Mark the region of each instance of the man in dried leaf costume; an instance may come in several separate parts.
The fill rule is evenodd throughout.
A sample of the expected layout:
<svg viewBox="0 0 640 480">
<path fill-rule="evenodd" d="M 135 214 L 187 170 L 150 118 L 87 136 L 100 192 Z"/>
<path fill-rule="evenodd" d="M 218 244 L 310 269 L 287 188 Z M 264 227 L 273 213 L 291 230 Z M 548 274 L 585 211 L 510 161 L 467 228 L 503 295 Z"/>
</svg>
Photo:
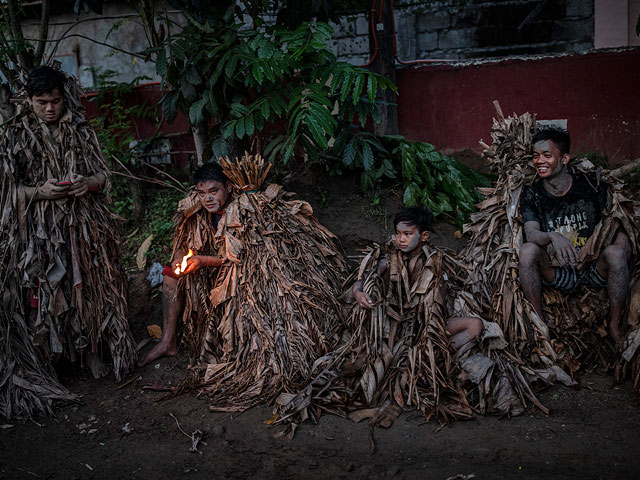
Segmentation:
<svg viewBox="0 0 640 480">
<path fill-rule="evenodd" d="M 223 259 L 217 253 L 214 238 L 220 220 L 231 198 L 232 186 L 220 166 L 214 163 L 207 163 L 194 172 L 193 179 L 194 191 L 179 203 L 176 224 L 172 261 L 164 268 L 162 293 L 163 309 L 163 334 L 159 343 L 140 359 L 139 366 L 143 366 L 163 356 L 175 356 L 178 352 L 177 333 L 178 321 L 182 317 L 188 327 L 206 324 L 210 309 L 207 297 L 214 284 L 216 275 Z M 183 336 L 185 344 L 189 345 L 189 352 L 192 357 L 197 356 L 197 347 L 193 344 L 198 336 L 197 332 L 188 332 Z M 197 252 L 188 259 L 185 269 L 177 274 L 174 270 L 189 250 Z M 180 290 L 178 288 L 178 280 L 183 279 Z M 190 320 L 192 316 L 196 316 L 198 320 Z"/>
<path fill-rule="evenodd" d="M 609 333 L 620 348 L 624 339 L 620 329 L 620 319 L 629 296 L 630 287 L 628 262 L 631 252 L 629 238 L 623 231 L 616 232 L 612 244 L 606 246 L 596 260 L 590 262 L 578 271 L 579 250 L 589 240 L 607 207 L 608 190 L 605 184 L 593 184 L 587 176 L 569 173 L 567 166 L 570 159 L 570 138 L 568 132 L 558 129 L 548 128 L 537 132 L 533 139 L 533 164 L 540 179 L 532 185 L 524 188 L 520 202 L 520 208 L 523 218 L 526 242 L 520 247 L 520 280 L 524 295 L 534 306 L 538 314 L 542 317 L 542 284 L 550 286 L 564 292 L 573 291 L 584 285 L 597 289 L 607 288 L 610 306 Z M 559 266 L 553 267 L 546 246 L 558 260 Z"/>
<path fill-rule="evenodd" d="M 637 352 L 640 345 L 640 285 L 637 266 L 627 270 L 627 255 L 637 256 L 640 238 L 639 222 L 640 206 L 624 194 L 624 183 L 611 172 L 597 168 L 586 159 L 568 160 L 568 146 L 559 146 L 564 141 L 545 132 L 538 138 L 535 117 L 527 113 L 520 116 L 505 117 L 496 101 L 497 114 L 491 132 L 492 146 L 482 143 L 488 163 L 499 175 L 494 187 L 480 190 L 486 197 L 465 229 L 471 233 L 471 239 L 459 255 L 469 271 L 465 287 L 481 305 L 483 315 L 499 324 L 504 332 L 512 354 L 518 356 L 540 376 L 550 382 L 575 383 L 572 377 L 583 365 L 615 368 L 618 379 L 632 376 L 636 389 L 640 384 L 640 360 Z M 577 179 L 590 198 L 591 207 L 579 202 L 580 210 L 564 216 L 557 214 L 544 219 L 572 189 Z M 551 180 L 551 205 L 548 209 L 540 199 L 549 185 Z M 542 280 L 555 287 L 581 287 L 569 292 L 553 288 L 542 288 Z M 607 340 L 607 333 L 617 340 L 618 353 Z M 592 233 L 580 231 L 586 222 L 591 223 Z M 568 236 L 551 233 L 556 227 Z M 609 292 L 610 307 L 605 294 L 605 284 Z M 592 216 L 585 214 L 586 209 L 595 212 Z M 629 309 L 623 308 L 630 297 Z M 609 289 L 616 284 L 614 293 Z"/>
<path fill-rule="evenodd" d="M 5 416 L 28 416 L 40 412 L 49 412 L 52 400 L 74 398 L 57 381 L 52 364 L 61 358 L 88 365 L 95 376 L 105 375 L 112 368 L 117 379 L 121 379 L 135 363 L 137 355 L 135 344 L 128 328 L 123 274 L 117 266 L 119 254 L 111 225 L 111 215 L 99 191 L 109 189 L 108 171 L 96 136 L 84 118 L 73 80 L 47 65 L 32 71 L 27 78 L 26 93 L 19 112 L 6 127 L 1 142 L 0 201 L 2 205 L 0 241 L 0 281 L 3 293 L 0 316 L 0 412 Z"/>
<path fill-rule="evenodd" d="M 262 186 L 270 167 L 258 156 L 245 156 L 233 162 L 220 158 L 224 175 L 211 185 L 224 194 L 215 206 L 205 185 L 195 178 L 196 189 L 180 203 L 174 239 L 174 264 L 189 248 L 196 254 L 187 260 L 187 269 L 178 275 L 176 299 L 184 297 L 182 313 L 185 329 L 182 339 L 194 368 L 193 374 L 178 386 L 177 392 L 196 389 L 211 397 L 211 409 L 225 411 L 241 411 L 257 404 L 270 401 L 282 392 L 297 388 L 307 379 L 314 361 L 336 344 L 343 313 L 337 297 L 345 271 L 345 263 L 335 244 L 335 236 L 318 223 L 309 204 L 301 200 L 295 200 L 278 185 Z M 156 353 L 175 354 L 176 343 L 169 347 L 160 347 L 144 358 L 143 363 L 157 357 Z M 219 268 L 193 268 L 194 262 Z M 212 164 L 203 168 L 221 168 Z M 233 184 L 233 197 L 229 196 Z"/>
</svg>

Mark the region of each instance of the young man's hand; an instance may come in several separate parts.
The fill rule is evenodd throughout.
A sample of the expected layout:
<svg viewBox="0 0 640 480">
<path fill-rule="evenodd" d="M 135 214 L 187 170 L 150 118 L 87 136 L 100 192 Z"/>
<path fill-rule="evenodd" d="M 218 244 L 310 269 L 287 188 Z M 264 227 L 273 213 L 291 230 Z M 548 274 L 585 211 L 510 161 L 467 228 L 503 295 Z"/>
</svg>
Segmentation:
<svg viewBox="0 0 640 480">
<path fill-rule="evenodd" d="M 71 178 L 72 183 L 69 190 L 69 196 L 81 196 L 85 194 L 89 191 L 89 182 L 88 178 L 78 174 L 73 174 Z"/>
<path fill-rule="evenodd" d="M 198 255 L 191 257 L 187 259 L 187 265 L 185 270 L 180 275 L 195 273 L 203 267 L 207 265 L 207 262 L 205 261 L 205 257 Z"/>
<path fill-rule="evenodd" d="M 559 260 L 562 265 L 570 265 L 574 267 L 578 264 L 578 250 L 573 246 L 572 242 L 561 234 L 560 233 L 552 232 L 551 237 L 551 244 Z"/>
<path fill-rule="evenodd" d="M 30 187 L 30 188 L 35 196 L 34 200 L 56 200 L 64 198 L 68 196 L 70 188 L 70 184 L 64 185 L 58 185 L 59 180 L 55 178 L 50 178 L 36 191 L 35 187 Z"/>
<path fill-rule="evenodd" d="M 206 266 L 211 267 L 220 267 L 223 262 L 222 258 L 215 256 L 210 256 L 196 255 L 187 259 L 187 266 L 185 270 L 181 274 L 181 275 L 193 273 L 197 271 Z"/>
<path fill-rule="evenodd" d="M 356 301 L 357 304 L 363 308 L 369 309 L 373 309 L 374 303 L 370 297 L 369 295 L 364 292 L 360 291 L 358 291 L 354 293 L 354 297 Z"/>
</svg>

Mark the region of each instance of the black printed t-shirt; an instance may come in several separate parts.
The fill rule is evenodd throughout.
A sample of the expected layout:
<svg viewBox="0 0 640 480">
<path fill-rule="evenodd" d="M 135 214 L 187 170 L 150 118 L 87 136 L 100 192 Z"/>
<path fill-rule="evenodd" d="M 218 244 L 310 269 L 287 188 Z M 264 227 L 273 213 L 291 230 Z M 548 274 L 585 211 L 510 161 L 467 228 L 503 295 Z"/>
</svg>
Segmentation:
<svg viewBox="0 0 640 480">
<path fill-rule="evenodd" d="M 547 192 L 544 188 L 542 180 L 537 181 L 530 187 L 525 187 L 520 200 L 520 209 L 525 223 L 529 221 L 537 221 L 540 225 L 540 229 L 545 232 L 558 232 L 570 240 L 574 246 L 578 248 L 582 247 L 593 233 L 595 227 L 601 219 L 607 205 L 607 185 L 603 183 L 596 187 L 595 181 L 591 183 L 584 175 L 573 175 L 573 183 L 570 189 L 564 196 L 556 197 Z"/>
</svg>

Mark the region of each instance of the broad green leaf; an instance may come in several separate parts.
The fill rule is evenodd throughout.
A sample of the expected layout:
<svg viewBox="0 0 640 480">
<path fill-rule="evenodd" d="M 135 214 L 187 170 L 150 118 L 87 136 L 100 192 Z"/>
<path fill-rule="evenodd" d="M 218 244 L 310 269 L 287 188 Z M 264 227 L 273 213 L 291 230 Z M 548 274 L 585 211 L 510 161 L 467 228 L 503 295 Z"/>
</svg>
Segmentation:
<svg viewBox="0 0 640 480">
<path fill-rule="evenodd" d="M 345 102 L 351 88 L 353 84 L 355 77 L 352 73 L 348 72 L 345 76 L 344 81 L 342 85 L 340 98 L 340 102 Z"/>
<path fill-rule="evenodd" d="M 164 77 L 167 72 L 167 60 L 166 53 L 164 49 L 163 49 L 158 52 L 158 54 L 156 60 L 156 72 L 160 77 Z"/>
<path fill-rule="evenodd" d="M 162 111 L 164 119 L 169 123 L 172 123 L 175 118 L 177 114 L 178 108 L 178 100 L 179 98 L 177 92 L 171 91 L 164 96 L 162 100 Z"/>
<path fill-rule="evenodd" d="M 348 143 L 345 149 L 343 156 L 343 161 L 344 165 L 348 167 L 352 165 L 356 155 L 356 152 L 354 146 L 354 140 L 352 140 L 352 141 Z"/>
<path fill-rule="evenodd" d="M 241 118 L 237 120 L 235 129 L 236 137 L 240 139 L 244 137 L 245 133 L 245 123 L 243 118 Z"/>
<path fill-rule="evenodd" d="M 352 101 L 355 106 L 360 100 L 360 96 L 362 92 L 364 86 L 365 74 L 359 73 L 355 79 L 355 83 L 352 94 L 353 96 Z"/>
<path fill-rule="evenodd" d="M 223 138 L 228 139 L 232 137 L 233 137 L 235 131 L 237 120 L 233 120 L 229 121 L 225 124 L 224 125 L 222 129 L 222 134 Z"/>
<path fill-rule="evenodd" d="M 374 157 L 370 146 L 367 142 L 363 142 L 363 166 L 366 172 L 372 169 L 374 165 Z"/>
<path fill-rule="evenodd" d="M 203 113 L 203 109 L 206 102 L 204 98 L 192 104 L 189 110 L 189 120 L 192 125 L 197 125 L 201 123 L 204 118 Z"/>
<path fill-rule="evenodd" d="M 253 135 L 254 131 L 254 122 L 253 115 L 249 114 L 244 120 L 244 124 L 246 135 L 249 136 Z"/>
<path fill-rule="evenodd" d="M 374 105 L 377 92 L 377 87 L 376 76 L 369 73 L 368 78 L 368 82 L 367 86 L 368 96 L 369 102 Z"/>
<path fill-rule="evenodd" d="M 192 66 L 187 69 L 186 74 L 186 78 L 189 83 L 195 86 L 200 85 L 201 81 L 200 75 L 198 73 L 195 67 L 193 66 Z"/>
</svg>

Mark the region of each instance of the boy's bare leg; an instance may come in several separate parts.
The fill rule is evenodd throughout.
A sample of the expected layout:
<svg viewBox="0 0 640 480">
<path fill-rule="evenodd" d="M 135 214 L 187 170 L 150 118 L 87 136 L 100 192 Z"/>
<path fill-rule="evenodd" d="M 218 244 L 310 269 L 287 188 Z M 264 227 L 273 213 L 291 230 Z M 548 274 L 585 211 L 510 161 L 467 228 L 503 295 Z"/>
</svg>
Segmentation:
<svg viewBox="0 0 640 480">
<path fill-rule="evenodd" d="M 479 338 L 484 328 L 482 320 L 476 317 L 451 317 L 447 322 L 446 330 L 450 333 L 450 341 L 452 346 L 457 350 L 467 343 L 475 339 Z"/>
<path fill-rule="evenodd" d="M 520 283 L 525 297 L 533 306 L 540 318 L 543 318 L 542 291 L 542 278 L 549 282 L 553 281 L 555 274 L 555 269 L 550 264 L 550 260 L 546 252 L 539 245 L 528 242 L 522 245 L 519 254 L 519 265 Z"/>
<path fill-rule="evenodd" d="M 618 347 L 624 339 L 620 327 L 621 316 L 627 301 L 630 295 L 630 287 L 628 261 L 630 254 L 630 247 L 628 237 L 621 233 L 617 235 L 613 244 L 606 247 L 601 256 L 599 257 L 597 267 L 600 274 L 607 279 L 607 289 L 610 305 L 610 316 L 609 331 Z"/>
<path fill-rule="evenodd" d="M 177 280 L 165 275 L 163 282 L 162 302 L 163 318 L 163 328 L 162 337 L 159 343 L 143 356 L 139 359 L 138 366 L 143 366 L 163 356 L 174 356 L 178 354 L 177 335 L 177 327 L 178 321 L 183 312 L 184 306 L 184 296 L 180 295 L 176 296 Z"/>
</svg>

